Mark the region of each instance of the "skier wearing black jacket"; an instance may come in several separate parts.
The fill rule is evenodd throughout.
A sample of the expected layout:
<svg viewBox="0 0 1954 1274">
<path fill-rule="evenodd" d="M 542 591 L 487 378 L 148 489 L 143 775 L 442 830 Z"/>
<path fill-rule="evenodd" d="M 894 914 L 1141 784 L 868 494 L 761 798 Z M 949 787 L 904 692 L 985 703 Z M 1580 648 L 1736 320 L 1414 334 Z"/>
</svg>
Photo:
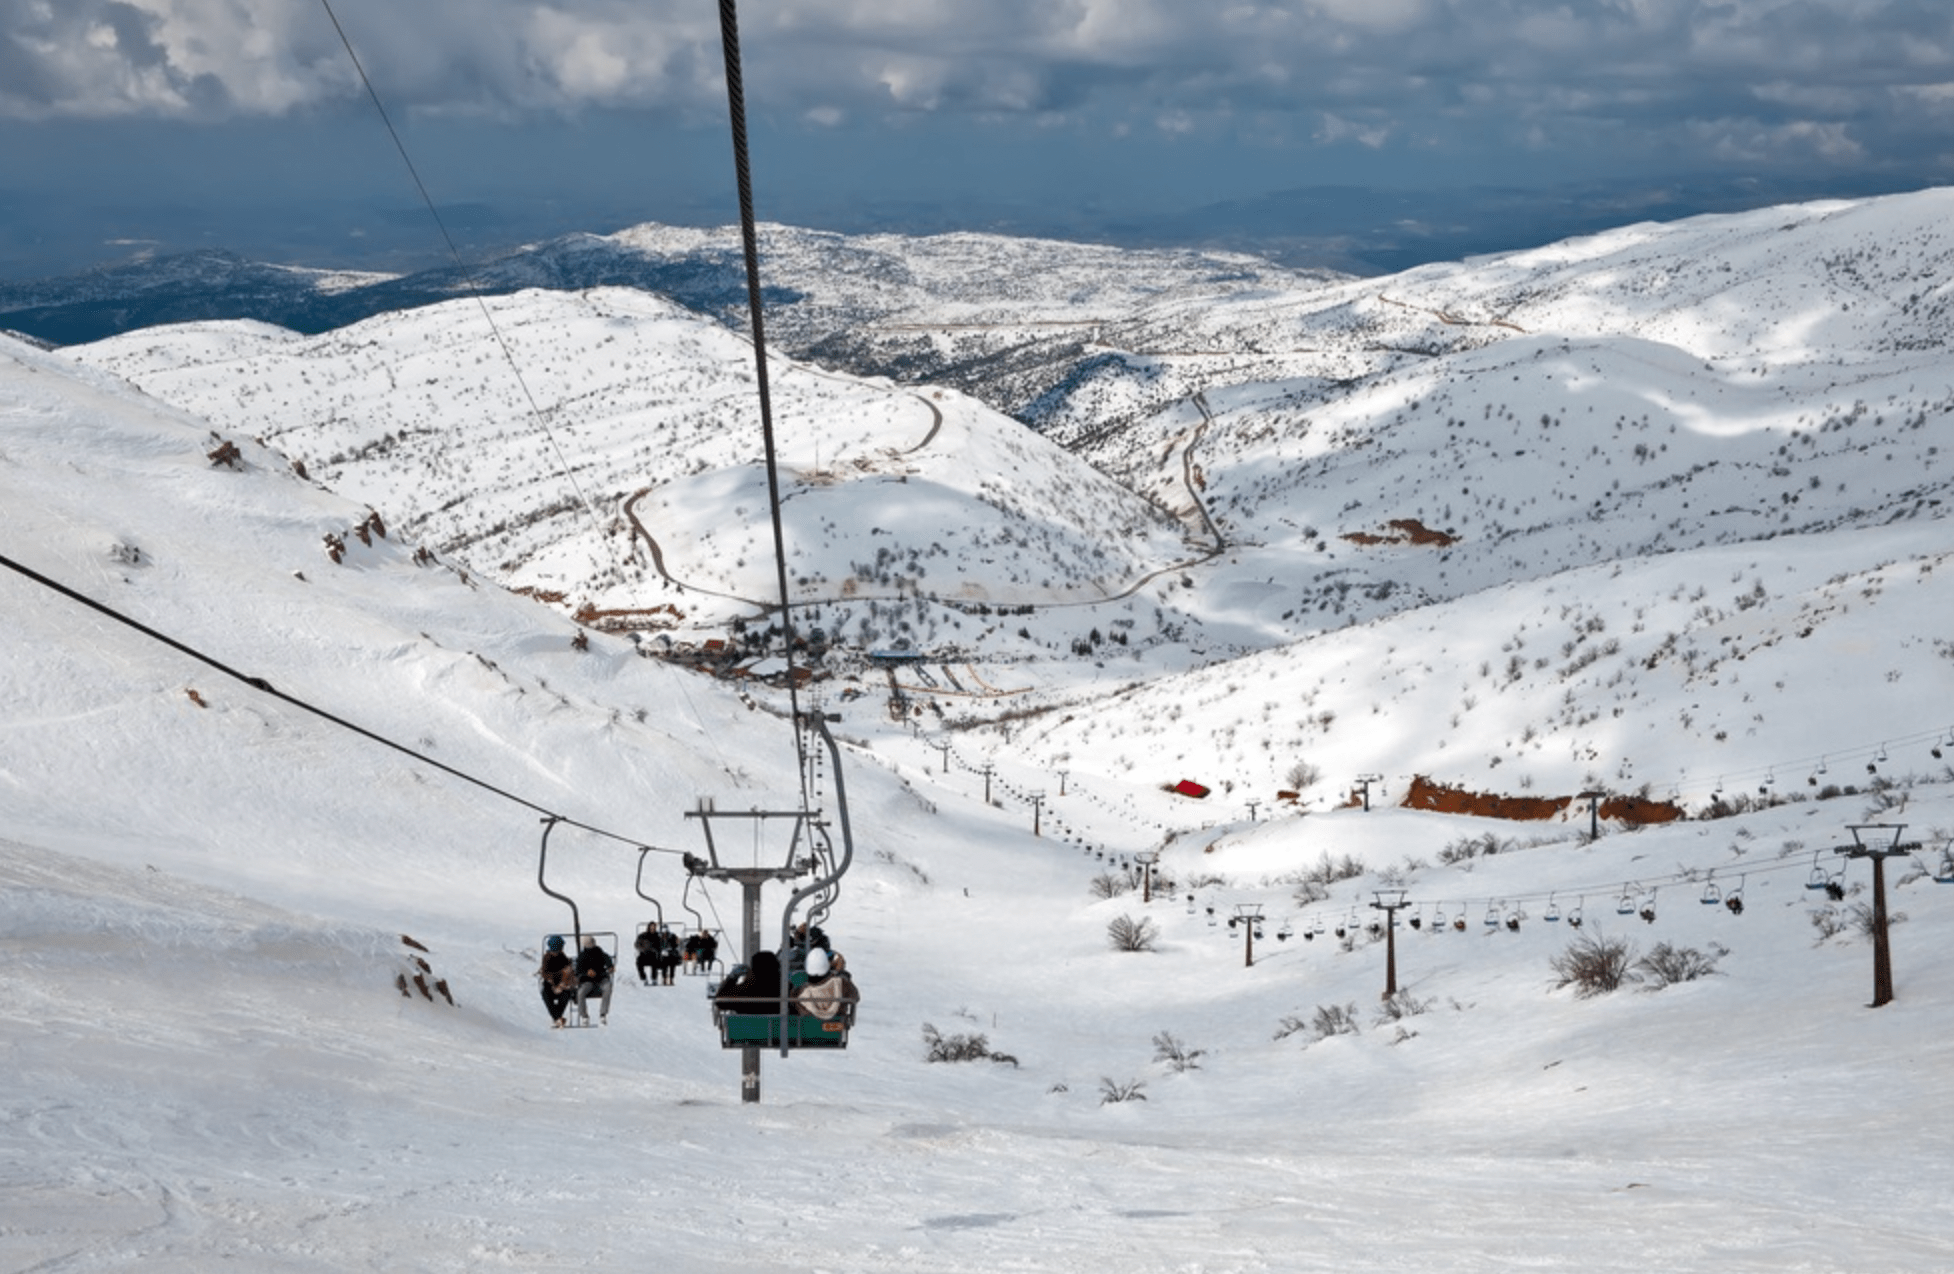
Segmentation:
<svg viewBox="0 0 1954 1274">
<path fill-rule="evenodd" d="M 593 992 L 601 995 L 600 1023 L 606 1024 L 613 991 L 614 964 L 608 953 L 598 946 L 593 937 L 585 936 L 575 962 L 576 999 L 581 1025 L 589 1025 L 587 1001 Z"/>
</svg>

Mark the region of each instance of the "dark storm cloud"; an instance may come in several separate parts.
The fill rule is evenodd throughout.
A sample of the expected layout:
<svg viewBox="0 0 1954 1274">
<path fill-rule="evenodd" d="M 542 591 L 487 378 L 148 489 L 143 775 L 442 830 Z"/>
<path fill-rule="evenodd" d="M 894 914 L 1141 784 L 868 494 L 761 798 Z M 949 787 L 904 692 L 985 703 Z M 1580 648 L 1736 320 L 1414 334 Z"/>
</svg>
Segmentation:
<svg viewBox="0 0 1954 1274">
<path fill-rule="evenodd" d="M 1464 144 L 1550 152 L 1621 143 L 1717 161 L 1786 158 L 1856 164 L 1932 143 L 1954 120 L 1954 5 L 1936 0 L 1214 0 L 775 0 L 741 14 L 753 108 L 823 127 L 950 115 L 1121 135 L 1142 132 L 1251 137 L 1265 144 L 1446 149 Z M 702 0 L 473 0 L 336 0 L 334 5 L 386 97 L 405 111 L 502 117 L 616 107 L 711 108 L 719 91 L 716 7 Z M 0 0 L 0 114 L 26 119 L 69 116 L 279 114 L 354 96 L 358 87 L 318 0 Z"/>
</svg>

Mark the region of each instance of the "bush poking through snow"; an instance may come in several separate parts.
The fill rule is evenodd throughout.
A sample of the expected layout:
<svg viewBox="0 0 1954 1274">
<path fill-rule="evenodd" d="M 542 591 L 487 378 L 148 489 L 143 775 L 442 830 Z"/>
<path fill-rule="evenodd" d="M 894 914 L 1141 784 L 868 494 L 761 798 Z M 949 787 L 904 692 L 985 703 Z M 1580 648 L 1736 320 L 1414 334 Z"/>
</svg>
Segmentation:
<svg viewBox="0 0 1954 1274">
<path fill-rule="evenodd" d="M 1696 948 L 1675 947 L 1668 943 L 1661 943 L 1635 962 L 1635 970 L 1648 985 L 1649 990 L 1659 990 L 1668 985 L 1695 980 L 1715 974 L 1717 963 L 1729 950 L 1714 942 L 1708 954 Z"/>
<path fill-rule="evenodd" d="M 1089 890 L 1093 897 L 1100 899 L 1111 899 L 1131 891 L 1133 887 L 1131 880 L 1123 875 L 1111 873 L 1101 873 L 1090 880 Z"/>
<path fill-rule="evenodd" d="M 1143 952 L 1154 951 L 1159 932 L 1150 918 L 1135 919 L 1129 915 L 1122 914 L 1107 925 L 1108 940 L 1116 951 Z"/>
<path fill-rule="evenodd" d="M 1332 1005 L 1316 1007 L 1312 1026 L 1321 1040 L 1342 1034 L 1358 1034 L 1360 1030 L 1355 1003 L 1344 1006 Z"/>
<path fill-rule="evenodd" d="M 1299 792 L 1304 791 L 1313 786 L 1321 780 L 1322 772 L 1319 766 L 1305 760 L 1299 760 L 1290 767 L 1284 776 L 1284 787 Z"/>
<path fill-rule="evenodd" d="M 1107 1104 L 1147 1100 L 1142 1090 L 1145 1086 L 1144 1080 L 1131 1080 L 1121 1084 L 1109 1078 L 1101 1078 L 1101 1104 Z"/>
<path fill-rule="evenodd" d="M 1811 910 L 1808 914 L 1809 920 L 1818 933 L 1817 943 L 1822 943 L 1843 932 L 1848 928 L 1848 922 L 1838 908 L 1829 906 Z"/>
<path fill-rule="evenodd" d="M 923 1039 L 927 1047 L 926 1062 L 930 1063 L 987 1060 L 1018 1067 L 1018 1060 L 1012 1055 L 991 1051 L 986 1035 L 978 1034 L 944 1036 L 931 1024 L 925 1023 L 922 1028 Z"/>
<path fill-rule="evenodd" d="M 1626 939 L 1609 938 L 1596 934 L 1579 937 L 1564 950 L 1551 958 L 1550 964 L 1556 976 L 1555 989 L 1574 985 L 1578 997 L 1586 998 L 1612 992 L 1638 979 L 1633 970 L 1637 956 L 1633 947 Z"/>
<path fill-rule="evenodd" d="M 1435 1001 L 1417 999 L 1407 988 L 1401 988 L 1381 1002 L 1376 1024 L 1382 1025 L 1393 1022 L 1399 1022 L 1406 1018 L 1423 1014 L 1429 1011 Z"/>
<path fill-rule="evenodd" d="M 1205 1050 L 1187 1048 L 1183 1042 L 1169 1032 L 1163 1031 L 1152 1037 L 1155 1048 L 1154 1061 L 1167 1063 L 1171 1070 L 1177 1074 L 1199 1069 L 1199 1058 L 1205 1055 Z"/>
<path fill-rule="evenodd" d="M 1859 938 L 1870 941 L 1875 937 L 1875 927 L 1873 909 L 1870 904 L 1859 902 L 1847 906 L 1844 915 L 1845 927 Z M 1895 911 L 1889 908 L 1886 917 L 1888 927 L 1907 921 L 1907 913 Z"/>
</svg>

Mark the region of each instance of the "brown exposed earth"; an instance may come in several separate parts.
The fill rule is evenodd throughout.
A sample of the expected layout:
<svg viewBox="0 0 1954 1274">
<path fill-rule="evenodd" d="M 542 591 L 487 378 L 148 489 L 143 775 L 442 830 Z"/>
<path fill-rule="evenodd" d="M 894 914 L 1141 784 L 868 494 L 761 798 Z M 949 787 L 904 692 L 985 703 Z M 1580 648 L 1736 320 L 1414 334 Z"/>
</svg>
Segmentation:
<svg viewBox="0 0 1954 1274">
<path fill-rule="evenodd" d="M 1414 777 L 1401 806 L 1408 808 L 1520 821 L 1542 821 L 1563 815 L 1578 798 L 1571 796 L 1539 797 L 1518 797 L 1495 793 L 1479 793 L 1436 782 L 1422 775 Z M 1598 817 L 1614 822 L 1638 825 L 1667 823 L 1684 818 L 1684 811 L 1674 804 L 1631 796 L 1615 796 L 1600 802 Z"/>
<path fill-rule="evenodd" d="M 1368 546 L 1379 545 L 1406 545 L 1444 547 L 1457 543 L 1459 538 L 1446 532 L 1435 531 L 1425 526 L 1417 518 L 1393 519 L 1386 523 L 1390 533 L 1350 532 L 1339 537 L 1350 543 Z"/>
</svg>

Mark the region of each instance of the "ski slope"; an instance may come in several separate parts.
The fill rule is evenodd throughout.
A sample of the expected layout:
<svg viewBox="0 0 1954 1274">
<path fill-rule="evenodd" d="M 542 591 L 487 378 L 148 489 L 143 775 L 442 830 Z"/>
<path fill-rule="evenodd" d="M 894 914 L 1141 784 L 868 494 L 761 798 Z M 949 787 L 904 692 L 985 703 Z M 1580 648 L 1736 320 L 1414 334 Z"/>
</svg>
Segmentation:
<svg viewBox="0 0 1954 1274">
<path fill-rule="evenodd" d="M 26 580 L 0 570 L 1 1003 L 0 1268 L 254 1270 L 1222 1271 L 1584 1269 L 1939 1271 L 1954 1265 L 1954 1235 L 1935 1170 L 1952 1152 L 1954 888 L 1931 879 L 1954 824 L 1948 729 L 1944 516 L 1714 549 L 1744 562 L 1681 553 L 1512 585 L 1470 607 L 1374 618 L 1339 635 L 1180 675 L 1171 651 L 1100 680 L 1068 673 L 1070 707 L 997 729 L 944 732 L 932 716 L 891 721 L 875 680 L 828 682 L 817 700 L 840 715 L 858 858 L 828 929 L 860 978 L 863 1015 L 845 1054 L 764 1059 L 762 1103 L 740 1102 L 737 1055 L 717 1048 L 700 978 L 664 990 L 621 984 L 608 1028 L 551 1032 L 531 979 L 540 941 L 569 917 L 535 886 L 539 807 L 627 837 L 556 833 L 549 883 L 577 898 L 587 927 L 629 932 L 652 915 L 634 889 L 639 843 L 657 849 L 645 888 L 682 916 L 677 850 L 696 847 L 683 813 L 704 795 L 728 809 L 792 801 L 792 752 L 777 692 L 685 672 L 600 633 L 580 652 L 565 616 L 370 525 L 371 510 L 298 477 L 283 455 L 56 355 L 0 342 L 0 553 L 232 667 L 531 803 L 420 765 Z M 1603 663 L 1533 670 L 1446 724 L 1451 697 L 1536 609 L 1555 650 L 1571 596 L 1626 640 L 1611 661 L 1658 653 L 1668 615 L 1633 635 L 1633 608 L 1675 606 L 1685 632 L 1638 685 L 1637 722 L 1722 710 L 1737 724 L 1722 742 L 1683 726 L 1648 745 L 1721 755 L 1731 787 L 1803 800 L 1587 840 L 1585 808 L 1522 825 L 1396 808 L 1405 780 L 1444 748 L 1474 780 L 1562 695 L 1606 707 Z M 1583 999 L 1553 983 L 1575 905 L 1586 933 L 1724 952 L 1710 978 Z M 1871 950 L 1843 910 L 1868 900 L 1869 868 L 1831 853 L 1858 823 L 1903 823 L 1923 853 L 1890 863 L 1896 1001 L 1871 1011 Z M 1329 771 L 1312 805 L 1282 806 L 1264 775 L 1195 803 L 1161 787 L 1267 735 L 1274 771 L 1305 754 Z M 1655 780 L 1656 761 L 1597 731 L 1576 757 L 1569 724 L 1538 793 L 1635 761 L 1629 784 Z M 1395 937 L 1401 1018 L 1379 1021 L 1386 946 L 1366 931 L 1378 890 L 1397 886 L 1413 903 Z M 1092 881 L 1138 850 L 1155 850 L 1174 887 L 1096 898 Z M 1016 1060 L 927 1064 L 926 1024 Z M 399 994 L 411 935 L 457 1002 Z M 1326 798 L 1364 767 L 1387 774 L 1370 813 Z M 1154 923 L 1157 951 L 1113 951 L 1106 926 L 1124 915 Z M 1730 597 L 1692 622 L 1688 590 L 1708 578 Z M 1230 915 L 1264 910 L 1253 966 Z M 1761 642 L 1825 604 L 1818 637 Z M 1310 1023 L 1346 1005 L 1359 1031 L 1322 1037 Z M 1010 622 L 1054 640 L 1074 621 L 1041 613 Z M 1813 869 L 1842 874 L 1840 907 L 1806 886 Z M 736 900 L 716 890 L 701 915 L 735 929 Z M 1356 871 L 1299 902 L 1320 863 Z M 1767 581 L 1767 604 L 1739 606 L 1753 573 Z M 1741 889 L 1742 915 L 1699 898 Z M 1198 1066 L 1160 1060 L 1163 1032 Z M 208 459 L 230 440 L 241 468 Z"/>
</svg>

